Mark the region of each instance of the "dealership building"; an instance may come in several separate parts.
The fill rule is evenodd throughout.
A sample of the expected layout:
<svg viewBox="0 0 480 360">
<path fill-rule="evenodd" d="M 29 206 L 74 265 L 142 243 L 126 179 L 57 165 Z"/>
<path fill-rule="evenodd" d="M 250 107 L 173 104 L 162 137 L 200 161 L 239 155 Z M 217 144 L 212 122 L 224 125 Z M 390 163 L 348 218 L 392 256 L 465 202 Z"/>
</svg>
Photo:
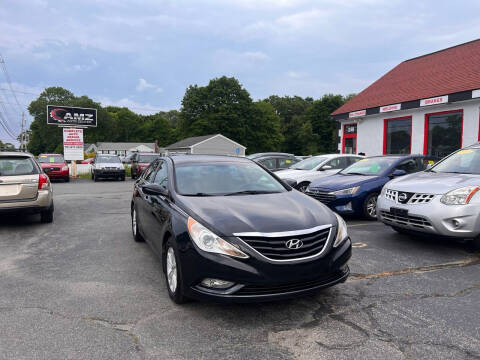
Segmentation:
<svg viewBox="0 0 480 360">
<path fill-rule="evenodd" d="M 480 141 L 480 39 L 404 61 L 332 113 L 332 118 L 339 122 L 339 143 L 338 150 L 342 153 L 364 153 L 368 156 L 394 154 L 425 154 L 442 157 L 460 148 Z"/>
</svg>

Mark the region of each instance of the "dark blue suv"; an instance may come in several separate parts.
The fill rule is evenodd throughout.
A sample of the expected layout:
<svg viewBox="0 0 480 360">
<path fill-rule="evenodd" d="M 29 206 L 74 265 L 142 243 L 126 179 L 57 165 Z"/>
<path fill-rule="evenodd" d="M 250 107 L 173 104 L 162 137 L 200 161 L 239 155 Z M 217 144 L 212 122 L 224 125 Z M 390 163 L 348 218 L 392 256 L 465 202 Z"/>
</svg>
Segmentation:
<svg viewBox="0 0 480 360">
<path fill-rule="evenodd" d="M 370 220 L 376 220 L 376 208 L 377 198 L 380 193 L 383 186 L 392 179 L 399 176 L 425 170 L 429 163 L 434 163 L 434 159 L 428 156 L 420 155 L 401 155 L 395 156 L 379 156 L 366 158 L 359 161 L 334 175 L 319 179 L 312 182 L 305 193 L 327 205 L 337 213 L 347 215 L 351 214 L 364 216 Z"/>
</svg>

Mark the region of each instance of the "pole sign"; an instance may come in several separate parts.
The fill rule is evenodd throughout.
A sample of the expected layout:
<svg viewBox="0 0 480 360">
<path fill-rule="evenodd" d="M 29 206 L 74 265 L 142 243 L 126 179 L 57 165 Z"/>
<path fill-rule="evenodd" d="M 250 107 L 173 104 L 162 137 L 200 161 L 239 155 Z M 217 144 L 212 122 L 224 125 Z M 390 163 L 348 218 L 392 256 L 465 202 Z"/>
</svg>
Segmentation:
<svg viewBox="0 0 480 360">
<path fill-rule="evenodd" d="M 90 108 L 67 107 L 63 106 L 47 105 L 47 124 L 62 126 L 94 127 L 98 126 L 97 125 L 97 110 Z"/>
<path fill-rule="evenodd" d="M 83 133 L 83 129 L 69 128 L 63 128 L 63 138 L 64 156 L 65 160 L 84 160 L 84 150 Z"/>
</svg>

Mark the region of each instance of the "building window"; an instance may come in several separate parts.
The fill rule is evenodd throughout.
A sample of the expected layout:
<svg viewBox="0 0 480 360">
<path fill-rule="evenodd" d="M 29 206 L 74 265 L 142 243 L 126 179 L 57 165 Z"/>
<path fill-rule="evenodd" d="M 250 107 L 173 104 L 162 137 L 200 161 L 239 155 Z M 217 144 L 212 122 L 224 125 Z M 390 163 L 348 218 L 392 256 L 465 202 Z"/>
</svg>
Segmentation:
<svg viewBox="0 0 480 360">
<path fill-rule="evenodd" d="M 397 154 L 411 154 L 412 121 L 412 117 L 399 117 L 401 118 L 384 119 L 384 142 L 383 153 L 384 155 Z"/>
<path fill-rule="evenodd" d="M 463 110 L 450 111 L 427 114 L 425 116 L 425 127 L 424 150 L 424 154 L 442 158 L 457 150 L 462 147 L 463 114 Z"/>
<path fill-rule="evenodd" d="M 347 154 L 356 154 L 357 148 L 356 150 L 357 140 L 357 124 L 346 124 L 343 126 L 342 149 L 342 153 Z"/>
</svg>

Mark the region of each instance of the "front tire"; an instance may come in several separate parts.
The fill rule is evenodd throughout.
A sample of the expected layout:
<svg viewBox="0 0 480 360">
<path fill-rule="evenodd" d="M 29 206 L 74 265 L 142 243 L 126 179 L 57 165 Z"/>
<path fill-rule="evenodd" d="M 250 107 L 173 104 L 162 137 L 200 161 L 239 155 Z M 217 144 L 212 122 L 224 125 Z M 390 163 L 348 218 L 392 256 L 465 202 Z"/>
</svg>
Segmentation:
<svg viewBox="0 0 480 360">
<path fill-rule="evenodd" d="M 301 183 L 297 185 L 296 189 L 301 192 L 305 193 L 306 190 L 310 184 L 310 182 L 301 182 Z"/>
<path fill-rule="evenodd" d="M 363 208 L 365 219 L 373 221 L 377 220 L 377 212 L 376 214 L 377 208 L 377 203 L 378 195 L 377 193 L 373 193 L 369 195 L 368 195 L 364 202 L 364 204 Z"/>
<path fill-rule="evenodd" d="M 480 236 L 472 240 L 472 244 L 471 242 L 474 251 L 480 251 Z"/>
<path fill-rule="evenodd" d="M 64 178 L 64 182 L 69 182 L 70 181 L 70 177 L 68 176 Z"/>
<path fill-rule="evenodd" d="M 145 241 L 141 234 L 140 234 L 138 226 L 138 217 L 134 206 L 131 213 L 132 223 L 132 231 L 133 237 L 135 242 L 143 242 Z"/>
<path fill-rule="evenodd" d="M 165 245 L 162 257 L 162 262 L 165 279 L 168 292 L 171 299 L 177 304 L 182 304 L 186 302 L 187 298 L 183 294 L 183 282 L 180 269 L 178 268 L 179 262 L 177 254 L 170 238 Z"/>
</svg>

